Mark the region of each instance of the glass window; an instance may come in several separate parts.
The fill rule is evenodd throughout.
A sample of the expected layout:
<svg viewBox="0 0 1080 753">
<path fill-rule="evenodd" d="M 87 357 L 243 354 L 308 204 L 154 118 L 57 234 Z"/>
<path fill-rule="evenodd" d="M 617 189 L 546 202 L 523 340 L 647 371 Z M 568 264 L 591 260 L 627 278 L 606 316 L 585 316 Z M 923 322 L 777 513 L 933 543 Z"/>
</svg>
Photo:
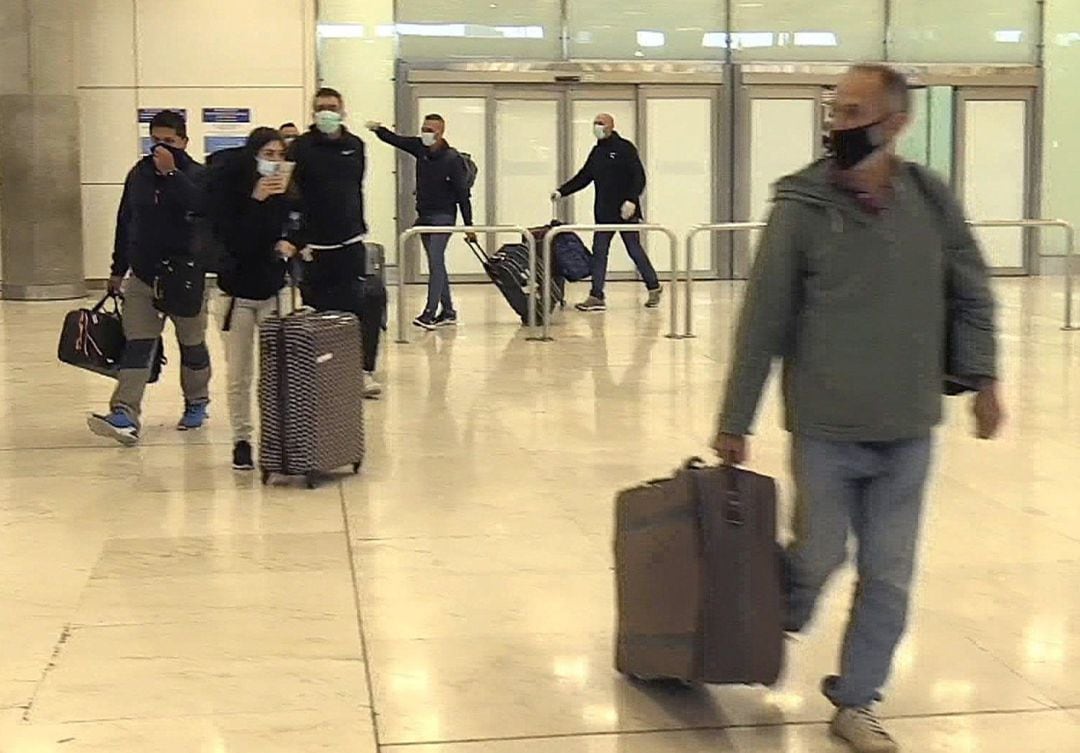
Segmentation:
<svg viewBox="0 0 1080 753">
<path fill-rule="evenodd" d="M 1037 0 L 949 0 L 945 2 L 928 2 L 924 0 L 892 0 L 891 25 L 889 36 L 889 59 L 914 63 L 929 62 L 1036 63 L 1039 38 L 1039 14 Z"/>
<path fill-rule="evenodd" d="M 562 55 L 560 0 L 397 0 L 397 23 L 381 33 L 398 34 L 401 58 L 408 61 L 477 58 L 559 59 Z"/>
<path fill-rule="evenodd" d="M 732 33 L 731 38 L 734 59 L 742 62 L 779 60 L 796 61 L 861 61 L 880 60 L 884 54 L 885 0 L 832 0 L 826 3 L 819 0 L 731 0 Z"/>
<path fill-rule="evenodd" d="M 726 54 L 725 13 L 723 0 L 680 0 L 668 3 L 658 3 L 653 0 L 629 0 L 616 4 L 603 0 L 567 0 L 570 58 L 577 59 L 673 59 L 687 60 L 702 59 L 723 60 Z"/>
</svg>

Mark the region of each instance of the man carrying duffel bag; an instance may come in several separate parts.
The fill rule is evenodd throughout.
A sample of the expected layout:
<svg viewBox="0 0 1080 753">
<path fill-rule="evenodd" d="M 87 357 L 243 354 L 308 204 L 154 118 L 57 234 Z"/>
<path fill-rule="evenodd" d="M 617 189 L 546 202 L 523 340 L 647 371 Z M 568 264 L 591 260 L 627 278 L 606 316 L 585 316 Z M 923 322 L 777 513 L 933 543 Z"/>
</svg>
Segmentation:
<svg viewBox="0 0 1080 753">
<path fill-rule="evenodd" d="M 117 385 L 110 400 L 108 414 L 92 414 L 87 421 L 92 432 L 131 447 L 139 441 L 141 422 L 141 404 L 166 318 L 173 322 L 180 347 L 184 409 L 177 426 L 178 431 L 200 429 L 206 420 L 209 400 L 210 358 L 205 342 L 206 318 L 204 303 L 205 274 L 194 258 L 195 227 L 203 208 L 201 181 L 204 168 L 187 154 L 187 130 L 183 115 L 163 110 L 150 123 L 152 147 L 128 174 L 119 208 L 109 290 L 113 293 L 122 292 L 124 300 L 123 328 L 126 342 L 119 366 Z"/>
</svg>

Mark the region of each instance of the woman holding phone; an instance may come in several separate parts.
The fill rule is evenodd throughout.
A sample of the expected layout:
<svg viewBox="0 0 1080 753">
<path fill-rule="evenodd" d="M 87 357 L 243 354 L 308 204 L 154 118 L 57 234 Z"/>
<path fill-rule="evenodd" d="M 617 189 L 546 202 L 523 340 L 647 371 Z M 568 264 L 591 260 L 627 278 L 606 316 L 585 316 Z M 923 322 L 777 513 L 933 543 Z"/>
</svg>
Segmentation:
<svg viewBox="0 0 1080 753">
<path fill-rule="evenodd" d="M 233 438 L 233 469 L 250 470 L 254 469 L 252 401 L 254 362 L 259 323 L 279 309 L 279 294 L 285 284 L 286 262 L 302 244 L 299 237 L 300 224 L 295 191 L 291 186 L 292 163 L 285 162 L 286 146 L 281 133 L 271 128 L 258 128 L 251 133 L 244 148 L 232 158 L 221 176 L 217 192 L 218 206 L 212 207 L 225 249 L 218 281 L 220 295 L 215 306 L 225 347 L 227 367 L 228 400 Z"/>
</svg>

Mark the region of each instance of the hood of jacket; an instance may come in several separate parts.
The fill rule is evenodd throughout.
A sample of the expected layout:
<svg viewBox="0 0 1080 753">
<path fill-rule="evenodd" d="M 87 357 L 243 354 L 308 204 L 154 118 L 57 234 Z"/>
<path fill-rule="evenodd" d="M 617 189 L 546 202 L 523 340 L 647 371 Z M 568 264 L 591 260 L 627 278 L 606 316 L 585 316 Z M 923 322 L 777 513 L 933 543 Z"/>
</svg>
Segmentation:
<svg viewBox="0 0 1080 753">
<path fill-rule="evenodd" d="M 826 211 L 833 220 L 834 225 L 844 218 L 849 218 L 861 224 L 868 224 L 872 218 L 860 204 L 854 193 L 846 190 L 835 182 L 833 163 L 827 158 L 822 158 L 799 172 L 781 179 L 774 186 L 774 202 L 790 201 L 820 208 Z"/>
</svg>

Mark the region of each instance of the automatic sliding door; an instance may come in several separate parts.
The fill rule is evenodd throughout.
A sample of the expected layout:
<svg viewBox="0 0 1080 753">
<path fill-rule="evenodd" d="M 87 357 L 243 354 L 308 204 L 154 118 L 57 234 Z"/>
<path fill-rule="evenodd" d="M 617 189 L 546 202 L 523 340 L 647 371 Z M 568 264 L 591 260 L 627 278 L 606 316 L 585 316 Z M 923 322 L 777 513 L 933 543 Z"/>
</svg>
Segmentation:
<svg viewBox="0 0 1080 753">
<path fill-rule="evenodd" d="M 645 197 L 646 219 L 666 225 L 675 231 L 680 241 L 694 225 L 711 222 L 721 209 L 717 197 L 719 185 L 715 168 L 718 163 L 716 151 L 721 148 L 725 131 L 719 116 L 719 89 L 715 87 L 654 87 L 642 87 L 641 94 L 645 123 L 644 158 L 648 182 Z M 651 234 L 648 245 L 650 255 L 658 271 L 671 271 L 666 239 Z M 705 238 L 698 238 L 695 269 L 712 273 L 716 271 L 713 255 L 705 251 L 710 246 Z"/>
<path fill-rule="evenodd" d="M 773 185 L 778 179 L 802 169 L 815 159 L 821 148 L 821 103 L 822 91 L 820 87 L 793 88 L 762 86 L 745 87 L 740 103 L 741 119 L 737 153 L 740 157 L 736 172 L 738 184 L 735 200 L 735 221 L 764 221 L 771 208 Z M 743 233 L 736 237 L 733 276 L 740 279 L 749 275 L 758 233 Z"/>
<path fill-rule="evenodd" d="M 561 117 L 561 98 L 558 92 L 545 90 L 529 90 L 511 91 L 497 90 L 495 110 L 495 219 L 498 224 L 538 225 L 550 220 L 549 193 L 559 185 L 560 161 L 559 137 Z"/>
<path fill-rule="evenodd" d="M 961 89 L 957 91 L 956 124 L 957 144 L 956 183 L 968 214 L 973 219 L 1020 219 L 1029 217 L 1030 201 L 1029 181 L 1031 158 L 1031 121 L 1032 101 L 1029 93 L 1012 90 L 978 89 Z M 976 232 L 987 256 L 988 265 L 998 274 L 1027 274 L 1029 270 L 1027 244 L 1028 231 L 1010 228 L 977 228 Z"/>
</svg>

